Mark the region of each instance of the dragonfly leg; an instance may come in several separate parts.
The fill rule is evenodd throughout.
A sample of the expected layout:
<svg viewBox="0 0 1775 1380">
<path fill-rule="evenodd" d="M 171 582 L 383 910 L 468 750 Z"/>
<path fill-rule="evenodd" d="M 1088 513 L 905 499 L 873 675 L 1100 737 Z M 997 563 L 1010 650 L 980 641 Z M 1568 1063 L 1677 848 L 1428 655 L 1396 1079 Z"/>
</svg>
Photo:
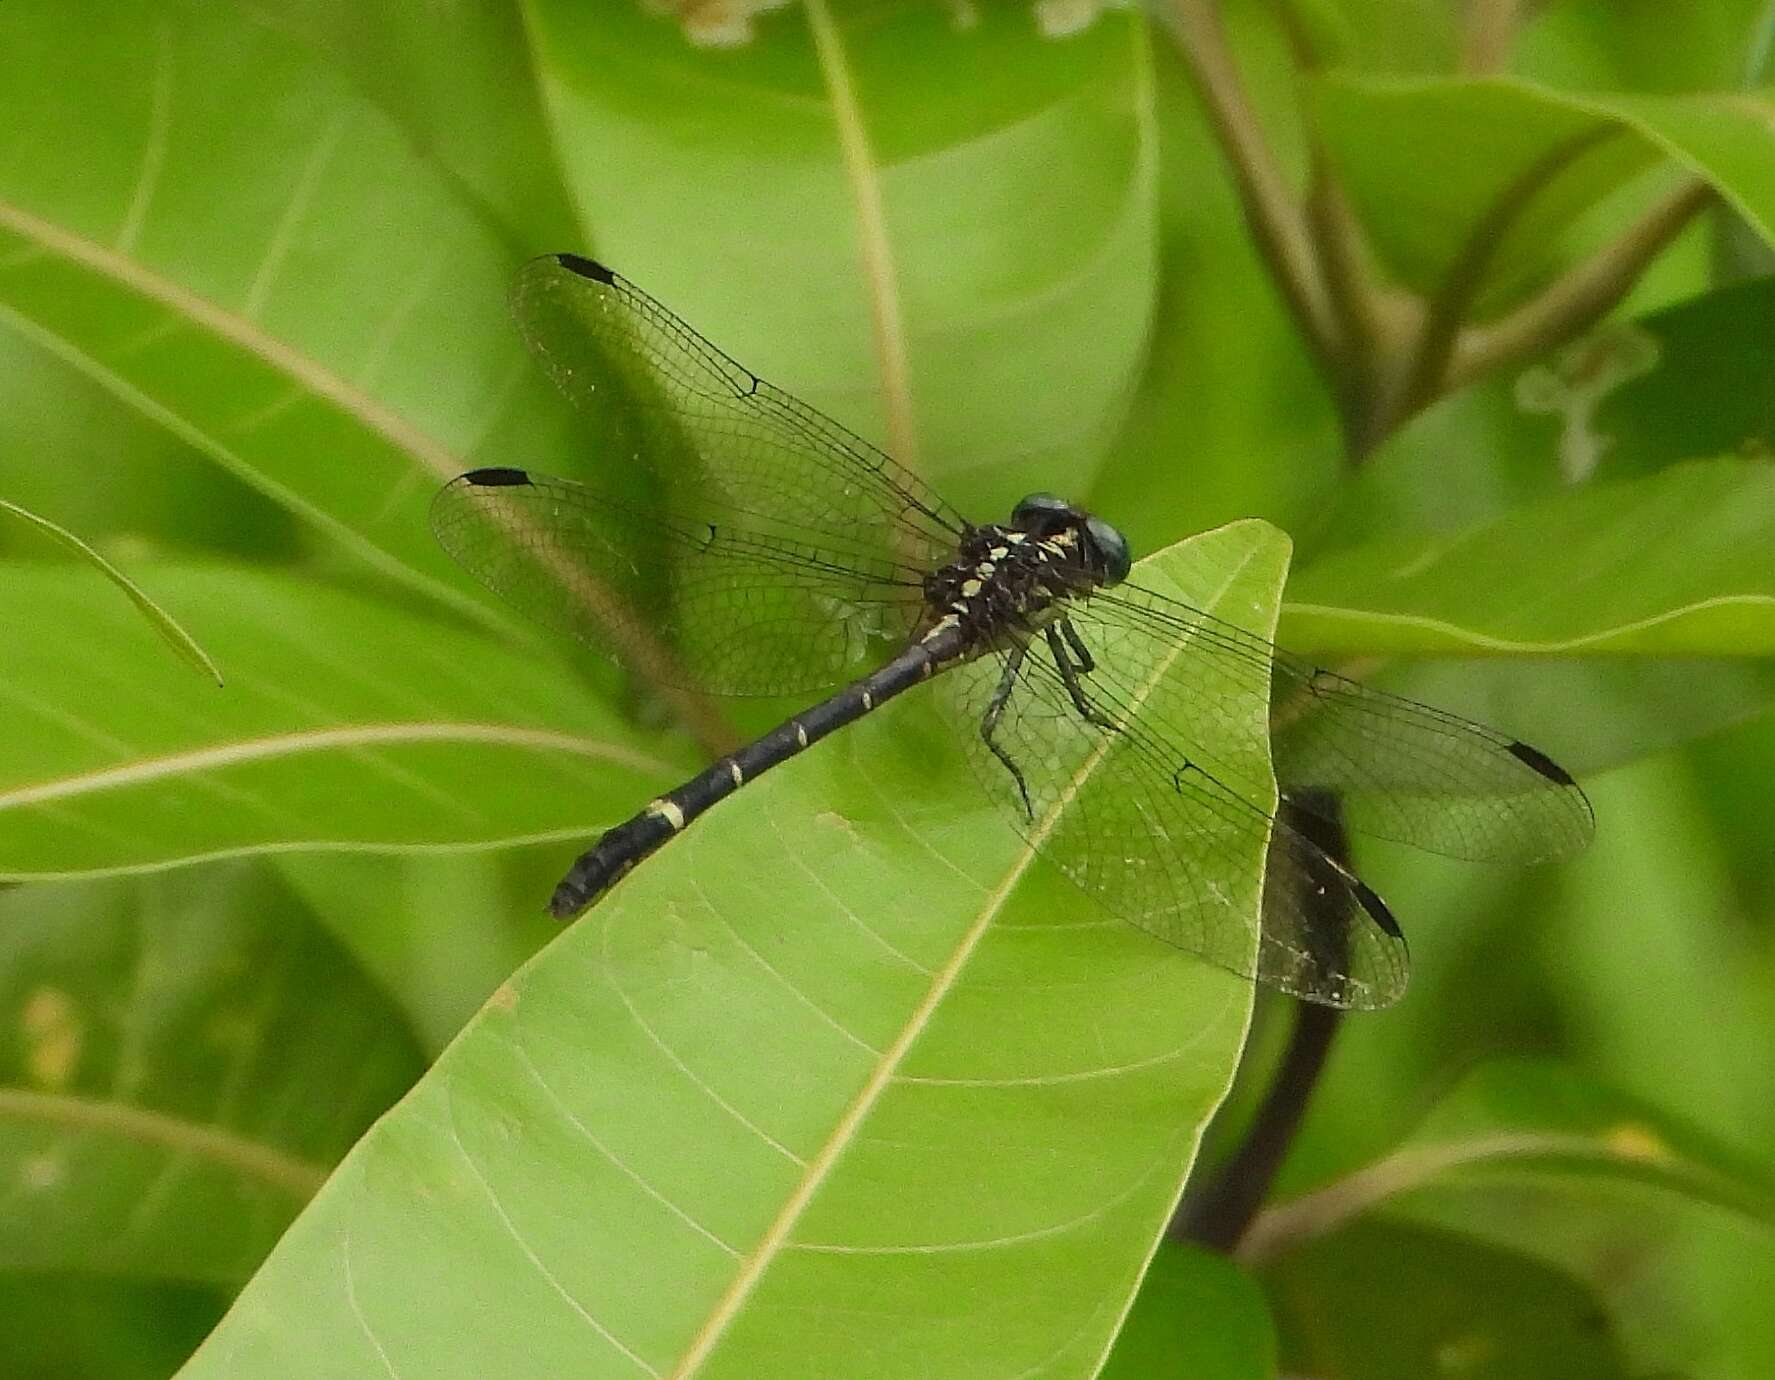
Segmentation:
<svg viewBox="0 0 1775 1380">
<path fill-rule="evenodd" d="M 1017 676 L 1027 652 L 1027 644 L 1016 647 L 1007 660 L 1004 672 L 989 702 L 980 724 L 981 736 L 986 745 L 1010 773 L 1016 782 L 1026 816 L 1033 821 L 1034 814 L 1023 773 L 1009 754 L 998 745 L 993 736 L 1002 713 L 1016 684 Z"/>
<path fill-rule="evenodd" d="M 1088 675 L 1095 670 L 1095 661 L 1073 624 L 1071 618 L 1060 618 L 1059 626 L 1073 654 L 1078 671 Z"/>
<path fill-rule="evenodd" d="M 1088 652 L 1084 653 L 1085 661 L 1076 667 L 1056 627 L 1051 624 L 1046 630 L 1047 640 L 1063 682 L 1076 709 L 1087 722 L 1109 731 L 1119 731 L 1118 725 L 1098 712 L 1085 695 L 1078 678 L 1079 670 L 1090 671 L 1095 664 L 1090 661 Z M 1067 640 L 1080 652 L 1084 651 L 1070 625 L 1070 620 L 1062 620 L 1061 624 L 1068 632 Z"/>
</svg>

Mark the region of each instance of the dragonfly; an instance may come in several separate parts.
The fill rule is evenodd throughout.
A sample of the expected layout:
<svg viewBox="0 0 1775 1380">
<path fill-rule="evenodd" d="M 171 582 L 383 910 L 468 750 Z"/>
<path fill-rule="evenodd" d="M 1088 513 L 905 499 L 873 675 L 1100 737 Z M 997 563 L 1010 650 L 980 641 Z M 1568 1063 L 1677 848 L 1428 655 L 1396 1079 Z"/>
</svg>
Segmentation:
<svg viewBox="0 0 1775 1380">
<path fill-rule="evenodd" d="M 1594 817 L 1579 784 L 1546 754 L 1505 733 L 1364 684 L 1278 648 L 1262 636 L 1135 581 L 1131 545 L 1111 523 L 1051 493 L 1025 496 L 1002 523 L 972 523 L 918 476 L 838 422 L 753 374 L 620 274 L 589 258 L 563 252 L 527 264 L 513 289 L 514 312 L 528 345 L 589 425 L 607 477 L 599 486 L 506 466 L 475 469 L 447 483 L 432 502 L 432 527 L 445 549 L 473 576 L 520 611 L 670 685 L 723 695 L 823 697 L 602 833 L 556 887 L 549 910 L 562 919 L 579 913 L 704 813 L 760 776 L 903 693 L 928 682 L 986 792 L 1038 853 L 1113 914 L 1169 945 L 1308 1001 L 1344 1008 L 1381 1008 L 1404 992 L 1408 947 L 1393 913 L 1311 825 L 1314 818 L 1459 859 L 1527 863 L 1565 858 L 1589 842 Z M 1261 906 L 1224 883 L 1254 856 L 1267 858 Z M 1253 722 L 1268 739 L 1254 760 L 1248 751 Z M 1268 719 L 1248 713 L 1252 696 L 1266 696 Z"/>
</svg>

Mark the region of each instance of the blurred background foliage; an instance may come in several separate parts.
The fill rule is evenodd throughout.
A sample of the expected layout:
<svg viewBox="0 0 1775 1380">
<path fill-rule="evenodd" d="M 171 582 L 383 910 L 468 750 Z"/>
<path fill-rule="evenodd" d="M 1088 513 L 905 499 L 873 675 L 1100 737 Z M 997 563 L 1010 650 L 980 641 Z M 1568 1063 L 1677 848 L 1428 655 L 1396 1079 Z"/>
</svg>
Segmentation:
<svg viewBox="0 0 1775 1380">
<path fill-rule="evenodd" d="M 1399 1009 L 1348 1022 L 1239 1269 L 1178 1244 L 1161 1248 L 1106 1375 L 1762 1376 L 1774 1373 L 1775 873 L 1768 807 L 1775 770 L 1775 106 L 1764 92 L 1775 20 L 1769 0 L 1236 0 L 1129 8 L 1080 0 L 681 0 L 8 4 L 0 10 L 0 575 L 11 617 L 0 645 L 0 983 L 0 1368 L 17 1375 L 163 1376 L 179 1366 L 342 1155 L 550 931 L 535 904 L 578 840 L 699 759 L 648 695 L 515 629 L 454 576 L 423 522 L 431 489 L 469 463 L 584 469 L 571 422 L 506 321 L 505 285 L 528 255 L 595 250 L 765 376 L 882 442 L 976 515 L 1043 487 L 1072 495 L 1121 524 L 1142 552 L 1239 516 L 1269 517 L 1296 539 L 1280 640 L 1525 736 L 1583 775 L 1600 823 L 1591 853 L 1554 873 L 1479 872 L 1376 848 L 1360 859 L 1412 927 L 1414 985 Z M 67 535 L 95 546 L 221 666 L 222 692 L 173 655 Z M 1208 1159 L 1235 1145 L 1290 1020 L 1266 1001 Z"/>
</svg>

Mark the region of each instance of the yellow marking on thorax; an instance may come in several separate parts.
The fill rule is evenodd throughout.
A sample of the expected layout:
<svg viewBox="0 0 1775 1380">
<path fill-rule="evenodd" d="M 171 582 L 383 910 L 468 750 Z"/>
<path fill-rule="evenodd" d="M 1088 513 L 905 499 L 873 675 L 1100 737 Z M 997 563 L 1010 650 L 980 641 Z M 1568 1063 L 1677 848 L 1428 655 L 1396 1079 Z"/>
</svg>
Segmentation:
<svg viewBox="0 0 1775 1380">
<path fill-rule="evenodd" d="M 646 808 L 646 812 L 664 818 L 674 832 L 682 830 L 685 826 L 685 816 L 680 806 L 668 798 L 663 797 L 651 801 Z"/>
</svg>

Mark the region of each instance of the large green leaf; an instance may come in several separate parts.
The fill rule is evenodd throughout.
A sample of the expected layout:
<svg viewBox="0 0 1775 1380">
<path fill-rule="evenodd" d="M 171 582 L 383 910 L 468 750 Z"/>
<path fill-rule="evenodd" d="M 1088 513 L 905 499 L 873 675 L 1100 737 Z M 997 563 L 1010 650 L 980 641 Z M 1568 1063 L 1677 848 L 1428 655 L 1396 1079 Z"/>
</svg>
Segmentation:
<svg viewBox="0 0 1775 1380">
<path fill-rule="evenodd" d="M 385 116 L 295 42 L 249 17 L 244 7 L 174 3 L 121 9 L 101 23 L 51 0 L 26 0 L 0 8 L 0 51 L 18 56 L 0 87 L 0 322 L 190 448 L 307 519 L 379 569 L 472 608 L 423 526 L 423 504 L 431 488 L 479 456 L 563 460 L 565 410 L 527 361 L 504 312 L 505 289 L 519 258 L 441 169 L 418 158 Z M 36 463 L 62 469 L 64 456 L 44 452 Z"/>
<path fill-rule="evenodd" d="M 408 849 L 575 836 L 599 821 L 612 821 L 680 772 L 679 764 L 632 747 L 634 732 L 589 697 L 563 664 L 528 656 L 473 631 L 312 582 L 232 567 L 151 567 L 152 585 L 231 671 L 226 689 L 200 681 L 144 639 L 124 602 L 95 597 L 91 576 L 75 567 L 11 565 L 0 570 L 0 586 L 11 606 L 31 611 L 0 639 L 0 693 L 13 725 L 0 750 L 0 876 L 19 878 L 144 868 L 267 849 L 346 847 Z"/>
<path fill-rule="evenodd" d="M 1566 511 L 1579 526 L 1605 510 L 1571 494 L 1569 479 L 1584 475 L 1599 483 L 1642 477 L 1697 457 L 1736 455 L 1756 463 L 1741 466 L 1754 494 L 1760 482 L 1760 457 L 1775 445 L 1775 362 L 1766 325 L 1775 302 L 1768 283 L 1748 283 L 1602 330 L 1513 376 L 1488 380 L 1427 410 L 1395 436 L 1309 527 L 1296 526 L 1297 556 L 1290 593 L 1340 606 L 1337 628 L 1306 609 L 1297 624 L 1285 611 L 1284 634 L 1357 653 L 1370 631 L 1354 613 L 1377 591 L 1394 591 L 1393 570 L 1409 569 L 1413 551 L 1470 549 L 1499 585 L 1500 597 L 1545 598 L 1556 606 L 1576 572 L 1565 563 L 1563 538 L 1537 552 L 1510 538 L 1522 566 L 1501 572 L 1502 540 L 1531 513 Z M 1443 626 L 1452 608 L 1434 588 L 1412 580 L 1395 593 L 1431 601 L 1416 610 L 1394 605 L 1391 614 L 1423 615 L 1409 681 L 1391 687 L 1489 723 L 1507 725 L 1550 750 L 1571 770 L 1590 771 L 1621 764 L 1760 714 L 1775 704 L 1775 658 L 1745 655 L 1735 642 L 1708 649 L 1675 604 L 1677 646 L 1654 647 L 1644 636 L 1612 643 L 1624 655 L 1590 656 L 1588 646 L 1549 648 L 1551 624 L 1524 639 L 1519 654 L 1487 655 L 1483 645 L 1498 628 L 1489 614 L 1475 627 Z M 1696 540 L 1693 555 L 1673 549 L 1670 569 L 1639 561 L 1621 573 L 1622 591 L 1674 593 L 1705 570 L 1766 570 L 1751 511 L 1751 526 L 1726 545 Z M 1663 493 L 1671 521 L 1681 520 L 1676 494 L 1692 480 L 1674 478 L 1638 489 L 1647 502 Z M 1461 658 L 1435 667 L 1415 661 L 1426 654 Z M 1366 552 L 1340 568 L 1338 554 L 1351 546 Z M 1447 567 L 1441 585 L 1459 586 L 1463 578 Z M 1737 599 L 1753 584 L 1713 591 Z M 1673 529 L 1668 539 L 1685 548 L 1687 534 Z M 1318 586 L 1322 560 L 1334 574 Z M 1599 630 L 1569 626 L 1579 637 Z"/>
<path fill-rule="evenodd" d="M 1582 1281 L 1543 1264 L 1448 1233 L 1394 1225 L 1360 1224 L 1274 1264 L 1264 1275 L 1278 1317 L 1285 1371 L 1335 1380 L 1417 1380 L 1430 1375 L 1456 1375 L 1473 1380 L 1515 1380 L 1543 1376 L 1571 1380 L 1628 1380 L 1634 1374 L 1601 1308 Z"/>
<path fill-rule="evenodd" d="M 1775 651 L 1775 471 L 1754 461 L 1723 460 L 1679 465 L 1645 478 L 1569 491 L 1465 532 L 1378 540 L 1320 559 L 1292 583 L 1282 636 L 1293 647 L 1338 654 L 1592 655 L 1602 653 L 1767 657 Z"/>
<path fill-rule="evenodd" d="M 1498 310 L 1554 268 L 1578 219 L 1657 160 L 1667 158 L 1710 182 L 1767 240 L 1775 237 L 1775 105 L 1760 93 L 1740 92 L 1691 95 L 1571 94 L 1513 78 L 1392 80 L 1340 74 L 1320 80 L 1315 109 L 1343 177 L 1387 266 L 1415 291 L 1434 293 L 1489 211 L 1532 179 L 1538 186 L 1492 251 L 1483 280 L 1482 312 Z"/>
<path fill-rule="evenodd" d="M 1582 1071 L 1539 1061 L 1511 1060 L 1484 1065 L 1454 1087 L 1402 1144 L 1370 1165 L 1263 1214 L 1245 1247 L 1253 1257 L 1286 1261 L 1306 1244 L 1326 1261 L 1336 1260 L 1350 1222 L 1378 1210 L 1389 1223 L 1427 1226 L 1514 1253 L 1518 1271 L 1543 1268 L 1525 1263 L 1531 1257 L 1580 1280 L 1611 1304 L 1641 1365 L 1694 1369 L 1694 1373 L 1757 1373 L 1755 1365 L 1734 1372 L 1756 1348 L 1752 1330 L 1732 1320 L 1759 1318 L 1757 1302 L 1740 1295 L 1775 1264 L 1775 1178 L 1761 1158 L 1707 1134 L 1645 1100 L 1622 1093 Z M 1703 1242 L 1724 1247 L 1712 1262 L 1712 1289 L 1683 1269 L 1684 1256 Z"/>
<path fill-rule="evenodd" d="M 499 223 L 525 257 L 572 246 L 576 229 L 557 172 L 520 0 L 478 0 L 474 3 L 361 5 L 351 0 L 255 0 L 253 10 L 312 45 L 356 83 L 405 133 L 420 154 L 466 187 L 468 197 Z"/>
<path fill-rule="evenodd" d="M 349 1146 L 419 1073 L 423 1063 L 404 1025 L 288 892 L 248 865 L 233 864 L 166 877 L 12 889 L 0 898 L 0 1020 L 8 1031 L 0 1085 L 0 1172 L 12 1189 L 0 1204 L 0 1269 L 24 1274 L 233 1286 L 250 1273 Z"/>
<path fill-rule="evenodd" d="M 31 1274 L 0 1278 L 0 1367 L 7 1375 L 47 1380 L 161 1380 L 175 1372 L 213 1326 L 226 1302 L 213 1290 L 187 1286 L 163 1286 L 81 1276 Z"/>
<path fill-rule="evenodd" d="M 1276 1373 L 1276 1341 L 1265 1300 L 1256 1282 L 1223 1255 L 1167 1242 L 1155 1256 L 1101 1374 L 1103 1380 L 1272 1380 Z"/>
<path fill-rule="evenodd" d="M 1026 5 L 971 6 L 963 23 L 954 8 L 909 0 L 866 6 L 796 6 L 755 19 L 749 41 L 710 47 L 646 6 L 540 0 L 530 9 L 564 175 L 603 256 L 760 374 L 879 438 L 969 510 L 997 514 L 1031 488 L 1083 493 L 1140 359 L 1150 315 L 1155 255 L 1154 153 L 1144 20 L 1111 12 L 1071 35 L 1045 34 Z"/>
<path fill-rule="evenodd" d="M 1476 1069 L 1434 1107 L 1411 1136 L 1388 1156 L 1330 1186 L 1267 1211 L 1244 1243 L 1245 1254 L 1262 1260 L 1334 1231 L 1346 1222 L 1421 1189 L 1457 1184 L 1469 1189 L 1489 1184 L 1507 1189 L 1537 1178 L 1636 1183 L 1721 1208 L 1768 1232 L 1775 1232 L 1775 1179 L 1766 1166 L 1645 1102 L 1563 1066 L 1540 1061 L 1502 1059 Z"/>
<path fill-rule="evenodd" d="M 1775 337 L 1768 325 L 1775 317 L 1775 278 L 1764 278 L 1709 294 L 1633 324 L 1632 329 L 1646 340 L 1652 367 L 1592 399 L 1568 396 L 1571 403 L 1593 405 L 1577 421 L 1597 456 L 1596 473 L 1603 478 L 1660 468 L 1678 459 L 1733 454 L 1766 461 L 1775 454 Z"/>
<path fill-rule="evenodd" d="M 667 848 L 503 988 L 403 1104 L 358 1146 L 187 1370 L 187 1375 L 328 1375 L 381 1366 L 439 1377 L 499 1373 L 520 1347 L 532 1372 L 586 1375 L 998 1375 L 1039 1368 L 1051 1376 L 1095 1375 L 1177 1196 L 1202 1129 L 1225 1092 L 1243 1037 L 1253 989 L 1119 923 L 1033 858 L 963 779 L 956 747 L 910 695 L 758 783 Z M 1229 613 L 1274 608 L 1285 546 L 1271 528 L 1242 523 L 1176 548 L 1140 573 Z M 1257 851 L 1233 884 L 1256 903 Z M 1243 706 L 1259 728 L 1267 706 Z"/>
<path fill-rule="evenodd" d="M 1512 68 L 1523 75 L 1568 89 L 1673 92 L 1716 89 L 1740 83 L 1760 25 L 1767 25 L 1768 0 L 1685 0 L 1679 11 L 1660 5 L 1621 4 L 1613 0 L 1563 0 L 1559 3 L 1526 7 L 1515 16 L 1523 24 L 1512 50 Z M 1681 18 L 1680 40 L 1671 20 Z"/>
</svg>

